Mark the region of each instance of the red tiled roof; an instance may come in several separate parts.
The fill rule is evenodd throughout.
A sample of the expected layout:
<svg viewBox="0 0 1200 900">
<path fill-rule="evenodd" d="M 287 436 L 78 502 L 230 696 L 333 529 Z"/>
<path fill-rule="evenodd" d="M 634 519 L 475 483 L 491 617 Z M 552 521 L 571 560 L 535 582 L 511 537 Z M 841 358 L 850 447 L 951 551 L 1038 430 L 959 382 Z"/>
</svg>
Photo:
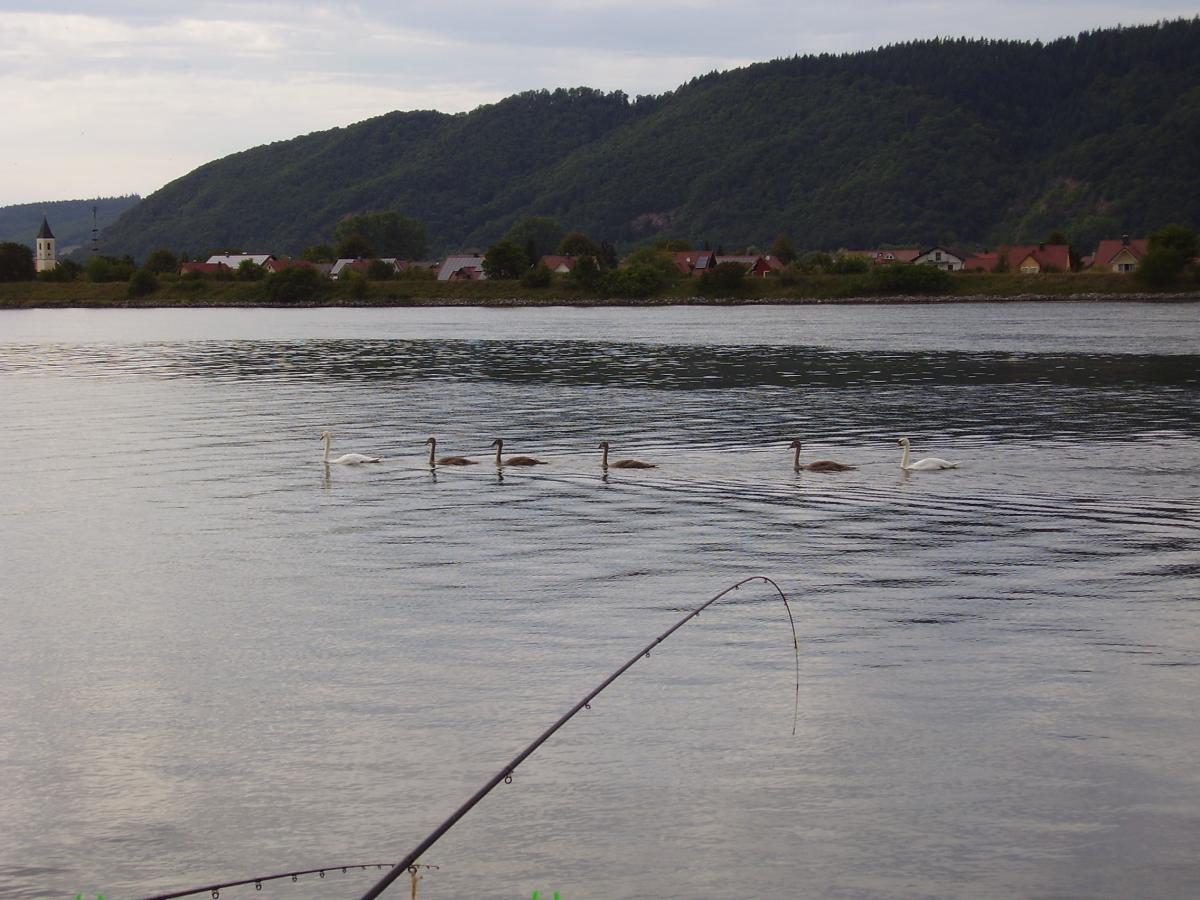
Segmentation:
<svg viewBox="0 0 1200 900">
<path fill-rule="evenodd" d="M 1107 239 L 1100 241 L 1094 256 L 1093 265 L 1101 267 L 1106 267 L 1110 265 L 1112 260 L 1124 249 L 1128 249 L 1137 260 L 1141 259 L 1147 251 L 1147 239 L 1132 239 L 1127 242 L 1123 239 Z"/>
<path fill-rule="evenodd" d="M 971 254 L 965 257 L 963 261 L 963 269 L 969 271 L 980 269 L 989 272 L 994 271 L 999 262 L 1000 256 L 998 252 L 980 252 L 982 253 Z"/>
<path fill-rule="evenodd" d="M 180 265 L 180 274 L 184 274 L 192 272 L 203 275 L 209 275 L 218 273 L 223 271 L 228 272 L 234 271 L 229 267 L 222 263 L 215 263 L 197 262 L 185 262 Z"/>
<path fill-rule="evenodd" d="M 1021 264 L 1026 258 L 1032 256 L 1041 269 L 1052 266 L 1065 272 L 1070 271 L 1069 247 L 1064 244 L 1038 244 L 1034 245 L 1018 245 L 1009 248 L 1008 255 L 1009 268 L 1013 271 L 1018 271 Z"/>
<path fill-rule="evenodd" d="M 553 271 L 561 266 L 565 266 L 568 271 L 572 269 L 576 258 L 572 256 L 552 255 L 546 255 L 541 258 L 540 262 L 548 268 Z"/>
</svg>

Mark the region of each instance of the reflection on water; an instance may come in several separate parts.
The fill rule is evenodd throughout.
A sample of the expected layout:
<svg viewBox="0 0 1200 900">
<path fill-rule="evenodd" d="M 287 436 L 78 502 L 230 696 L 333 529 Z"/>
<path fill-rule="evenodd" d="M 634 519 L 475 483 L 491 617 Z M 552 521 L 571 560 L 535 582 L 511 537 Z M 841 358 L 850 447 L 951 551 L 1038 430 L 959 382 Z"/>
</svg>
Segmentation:
<svg viewBox="0 0 1200 900">
<path fill-rule="evenodd" d="M 802 648 L 800 723 L 793 739 L 790 633 L 776 601 L 747 588 L 679 633 L 564 730 L 434 848 L 421 897 L 481 897 L 790 896 L 1192 896 L 1200 887 L 1193 857 L 1200 826 L 1195 774 L 1200 498 L 1197 357 L 1179 346 L 1160 356 L 1147 345 L 1188 327 L 1194 308 L 1103 312 L 1105 327 L 1042 318 L 1028 347 L 953 332 L 959 309 L 925 321 L 948 349 L 921 346 L 915 331 L 893 348 L 863 310 L 820 311 L 821 342 L 773 341 L 756 318 L 732 331 L 718 309 L 675 314 L 688 339 L 652 340 L 633 310 L 602 340 L 578 340 L 578 319 L 549 319 L 531 336 L 470 333 L 380 336 L 378 313 L 313 311 L 257 314 L 238 341 L 222 315 L 199 320 L 203 342 L 156 335 L 89 341 L 43 317 L 0 346 L 0 447 L 10 474 L 0 482 L 0 770 L 0 895 L 18 897 L 123 896 L 296 867 L 397 858 L 528 741 L 678 613 L 749 573 L 773 575 L 794 600 Z M 342 874 L 323 881 L 265 885 L 262 894 L 290 898 L 357 896 L 369 880 Z M 834 475 L 791 471 L 791 438 L 862 468 Z M 961 460 L 956 471 L 901 474 L 897 435 L 910 435 L 914 453 Z M 383 454 L 378 467 L 323 467 L 318 431 L 331 427 L 336 450 Z M 495 437 L 550 464 L 497 472 L 488 449 Z M 659 468 L 601 473 L 598 440 Z M 429 470 L 428 435 L 483 465 Z M 994 325 L 1008 310 L 978 309 Z"/>
</svg>

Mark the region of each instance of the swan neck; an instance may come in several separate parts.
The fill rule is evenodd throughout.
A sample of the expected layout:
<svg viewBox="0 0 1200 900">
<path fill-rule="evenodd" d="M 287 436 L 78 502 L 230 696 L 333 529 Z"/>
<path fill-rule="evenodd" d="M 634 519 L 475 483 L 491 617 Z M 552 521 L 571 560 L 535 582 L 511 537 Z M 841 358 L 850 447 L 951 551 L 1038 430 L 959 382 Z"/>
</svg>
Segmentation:
<svg viewBox="0 0 1200 900">
<path fill-rule="evenodd" d="M 608 467 L 608 461 L 609 449 L 606 445 L 602 447 L 602 462 L 601 464 L 602 468 L 607 469 Z"/>
<path fill-rule="evenodd" d="M 430 442 L 429 463 L 430 467 L 433 467 L 435 464 L 435 458 L 436 442 L 431 440 Z"/>
<path fill-rule="evenodd" d="M 901 464 L 901 469 L 906 469 L 909 467 L 910 459 L 910 448 L 908 444 L 903 444 L 903 452 Z"/>
<path fill-rule="evenodd" d="M 502 465 L 502 461 L 501 457 L 502 453 L 502 442 L 497 441 L 495 447 L 496 445 L 496 454 L 495 459 L 497 467 L 498 466 Z"/>
<path fill-rule="evenodd" d="M 795 448 L 794 459 L 794 469 L 799 471 L 800 467 L 800 452 L 801 448 L 798 444 Z"/>
<path fill-rule="evenodd" d="M 323 436 L 324 448 L 324 452 L 323 461 L 327 463 L 329 461 L 331 442 L 331 437 L 328 433 Z"/>
</svg>

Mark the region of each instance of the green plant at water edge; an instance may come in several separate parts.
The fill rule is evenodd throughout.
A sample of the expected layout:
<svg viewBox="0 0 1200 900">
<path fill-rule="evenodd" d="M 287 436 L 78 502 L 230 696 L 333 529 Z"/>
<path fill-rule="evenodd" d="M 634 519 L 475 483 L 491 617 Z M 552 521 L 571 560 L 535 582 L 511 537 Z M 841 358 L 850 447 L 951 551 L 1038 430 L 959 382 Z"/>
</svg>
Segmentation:
<svg viewBox="0 0 1200 900">
<path fill-rule="evenodd" d="M 1169 225 L 1149 235 L 1147 252 L 1133 274 L 1144 284 L 1154 287 L 1167 287 L 1178 279 L 1191 260 L 1200 250 L 1200 239 L 1195 231 L 1181 225 Z"/>
<path fill-rule="evenodd" d="M 530 288 L 544 288 L 549 286 L 553 279 L 553 274 L 547 266 L 539 262 L 538 265 L 527 271 L 521 280 L 523 286 Z"/>
<path fill-rule="evenodd" d="M 928 265 L 885 265 L 875 267 L 864 279 L 862 285 L 868 292 L 880 294 L 939 294 L 948 292 L 953 285 L 953 276 L 947 271 Z"/>
<path fill-rule="evenodd" d="M 60 259 L 56 267 L 37 274 L 38 281 L 46 282 L 69 283 L 78 279 L 84 271 L 83 266 L 71 259 Z"/>
<path fill-rule="evenodd" d="M 135 271 L 130 277 L 127 290 L 127 297 L 140 297 L 153 293 L 158 287 L 158 281 L 154 272 L 144 267 Z"/>
<path fill-rule="evenodd" d="M 90 258 L 85 268 L 86 277 L 89 282 L 100 283 L 129 281 L 137 267 L 128 255 L 119 258 L 110 256 L 101 255 Z"/>
<path fill-rule="evenodd" d="M 746 268 L 743 264 L 735 262 L 727 262 L 719 264 L 712 269 L 704 272 L 699 279 L 699 287 L 702 294 L 716 294 L 734 292 L 738 291 L 745 283 Z"/>
<path fill-rule="evenodd" d="M 293 266 L 281 270 L 268 276 L 262 285 L 264 295 L 269 302 L 282 304 L 291 303 L 317 302 L 323 298 L 329 289 L 329 281 L 317 270 L 309 267 Z"/>
</svg>

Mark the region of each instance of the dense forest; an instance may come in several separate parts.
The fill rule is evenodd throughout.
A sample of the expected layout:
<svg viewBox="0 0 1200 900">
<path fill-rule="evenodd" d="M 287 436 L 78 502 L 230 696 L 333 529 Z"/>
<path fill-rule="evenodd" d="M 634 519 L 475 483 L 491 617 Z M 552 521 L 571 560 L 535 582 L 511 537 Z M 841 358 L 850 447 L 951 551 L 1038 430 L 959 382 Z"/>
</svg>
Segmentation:
<svg viewBox="0 0 1200 900">
<path fill-rule="evenodd" d="M 1169 222 L 1200 225 L 1200 18 L 1093 32 L 1048 43 L 958 39 L 917 41 L 861 53 L 796 57 L 698 77 L 664 96 L 630 98 L 583 88 L 523 93 L 467 113 L 402 112 L 241 152 L 200 167 L 135 205 L 105 232 L 106 250 L 143 256 L 157 246 L 198 253 L 223 248 L 292 253 L 329 237 L 340 218 L 357 213 L 390 210 L 425 222 L 432 253 L 485 247 L 523 216 L 542 215 L 623 247 L 665 236 L 717 247 L 766 246 L 777 233 L 787 232 L 799 248 L 865 247 L 891 243 L 982 245 L 1043 239 L 1050 231 L 1063 231 L 1076 247 L 1089 251 L 1099 238 L 1145 232 Z"/>
<path fill-rule="evenodd" d="M 44 215 L 48 219 L 55 237 L 59 255 L 66 255 L 79 248 L 85 248 L 90 244 L 93 225 L 93 206 L 96 210 L 96 224 L 103 229 L 115 222 L 120 215 L 138 202 L 140 197 L 128 196 L 22 204 L 0 207 L 0 242 L 11 241 L 32 246 Z"/>
</svg>

